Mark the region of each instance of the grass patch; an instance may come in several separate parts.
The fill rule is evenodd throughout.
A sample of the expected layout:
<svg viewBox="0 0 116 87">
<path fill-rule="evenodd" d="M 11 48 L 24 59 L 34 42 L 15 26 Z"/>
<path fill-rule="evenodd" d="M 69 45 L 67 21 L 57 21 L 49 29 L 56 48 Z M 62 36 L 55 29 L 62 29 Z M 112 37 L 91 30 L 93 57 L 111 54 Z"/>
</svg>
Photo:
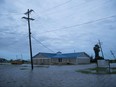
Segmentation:
<svg viewBox="0 0 116 87">
<path fill-rule="evenodd" d="M 116 70 L 116 67 L 115 67 L 110 68 Z"/>
<path fill-rule="evenodd" d="M 109 68 L 104 68 L 94 67 L 96 68 L 91 68 L 80 70 L 76 70 L 76 72 L 78 72 L 86 74 L 116 74 L 116 67 L 110 69 L 110 73 L 109 70 Z"/>
<path fill-rule="evenodd" d="M 92 72 L 85 70 L 78 70 L 75 72 L 85 73 L 86 74 L 90 74 Z"/>
<path fill-rule="evenodd" d="M 88 68 L 88 70 L 92 70 L 99 71 L 104 71 L 108 69 L 106 68 L 97 67 L 95 68 Z"/>
<path fill-rule="evenodd" d="M 113 71 L 112 74 L 116 74 L 116 71 Z"/>
</svg>

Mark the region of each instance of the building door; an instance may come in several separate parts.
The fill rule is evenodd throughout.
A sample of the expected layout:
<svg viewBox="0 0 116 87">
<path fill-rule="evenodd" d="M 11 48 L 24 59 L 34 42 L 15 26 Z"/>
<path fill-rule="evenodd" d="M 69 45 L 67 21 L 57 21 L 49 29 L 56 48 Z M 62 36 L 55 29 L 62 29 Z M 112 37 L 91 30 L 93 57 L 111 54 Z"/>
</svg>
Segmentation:
<svg viewBox="0 0 116 87">
<path fill-rule="evenodd" d="M 59 58 L 58 61 L 61 62 L 62 62 L 62 58 Z"/>
</svg>

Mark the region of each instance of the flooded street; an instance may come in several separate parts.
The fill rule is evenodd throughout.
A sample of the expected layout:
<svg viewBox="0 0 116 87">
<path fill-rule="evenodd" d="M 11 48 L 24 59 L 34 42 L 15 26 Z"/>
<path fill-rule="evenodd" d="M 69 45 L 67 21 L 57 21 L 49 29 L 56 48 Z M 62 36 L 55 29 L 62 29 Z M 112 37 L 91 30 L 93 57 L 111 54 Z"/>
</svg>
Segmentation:
<svg viewBox="0 0 116 87">
<path fill-rule="evenodd" d="M 76 70 L 81 69 L 91 68 L 97 66 L 94 64 L 84 65 L 80 65 L 56 66 L 44 66 L 38 67 L 40 66 L 34 66 L 34 70 L 32 72 L 30 65 L 12 65 L 8 64 L 10 65 L 0 65 L 0 87 L 116 87 L 116 82 L 115 84 L 116 79 L 116 75 L 115 74 L 109 75 L 111 74 L 85 74 L 77 72 L 76 71 Z"/>
</svg>

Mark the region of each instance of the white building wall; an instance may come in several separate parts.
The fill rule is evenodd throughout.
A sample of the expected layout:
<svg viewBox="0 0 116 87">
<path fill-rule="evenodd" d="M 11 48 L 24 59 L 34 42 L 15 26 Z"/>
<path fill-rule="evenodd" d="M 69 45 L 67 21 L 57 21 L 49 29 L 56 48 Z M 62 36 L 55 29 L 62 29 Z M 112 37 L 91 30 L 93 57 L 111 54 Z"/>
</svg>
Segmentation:
<svg viewBox="0 0 116 87">
<path fill-rule="evenodd" d="M 39 65 L 43 64 L 47 65 L 50 64 L 51 60 L 50 58 L 33 58 L 33 64 L 35 64 Z"/>
<path fill-rule="evenodd" d="M 90 58 L 88 57 L 79 57 L 81 58 L 77 58 L 76 63 L 77 64 L 86 64 L 90 63 Z"/>
<path fill-rule="evenodd" d="M 62 59 L 62 62 L 60 63 L 67 64 L 67 63 L 74 64 L 86 64 L 90 63 L 90 58 L 88 57 L 82 57 L 78 58 L 74 59 L 76 58 L 72 58 Z M 40 65 L 43 64 L 58 64 L 59 62 L 57 58 L 52 59 L 50 58 L 33 58 L 33 63 L 36 64 Z"/>
</svg>

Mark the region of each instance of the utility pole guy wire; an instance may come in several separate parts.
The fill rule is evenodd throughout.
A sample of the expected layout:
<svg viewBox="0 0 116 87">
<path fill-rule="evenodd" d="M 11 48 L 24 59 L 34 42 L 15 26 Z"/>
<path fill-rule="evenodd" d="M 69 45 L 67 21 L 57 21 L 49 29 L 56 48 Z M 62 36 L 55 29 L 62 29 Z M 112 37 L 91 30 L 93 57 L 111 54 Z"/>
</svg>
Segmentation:
<svg viewBox="0 0 116 87">
<path fill-rule="evenodd" d="M 32 48 L 31 39 L 31 35 L 30 24 L 30 20 L 34 21 L 33 20 L 35 19 L 31 18 L 30 17 L 30 13 L 34 11 L 31 9 L 27 9 L 29 10 L 25 13 L 24 14 L 28 16 L 26 17 L 22 17 L 22 18 L 27 20 L 28 21 L 28 25 L 29 35 L 29 41 L 30 53 L 31 64 L 31 68 L 33 71 L 33 65 L 32 52 Z"/>
</svg>

